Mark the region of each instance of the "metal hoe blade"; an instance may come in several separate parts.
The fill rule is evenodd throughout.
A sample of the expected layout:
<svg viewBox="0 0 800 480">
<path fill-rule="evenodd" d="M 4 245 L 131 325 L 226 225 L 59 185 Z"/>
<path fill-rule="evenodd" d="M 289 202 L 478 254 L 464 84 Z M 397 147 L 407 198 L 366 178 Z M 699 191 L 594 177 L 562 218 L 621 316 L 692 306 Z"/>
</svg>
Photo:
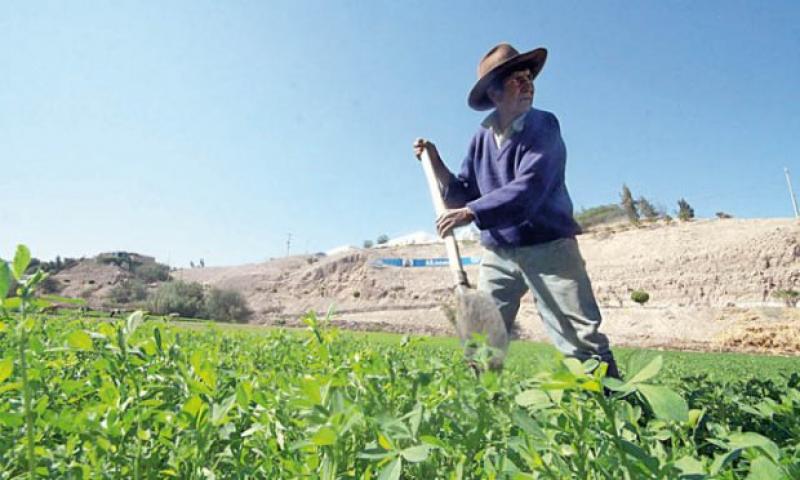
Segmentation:
<svg viewBox="0 0 800 480">
<path fill-rule="evenodd" d="M 479 349 L 475 341 L 475 333 L 485 338 L 486 345 L 491 348 L 489 354 L 489 367 L 495 369 L 502 367 L 508 348 L 509 340 L 505 324 L 494 301 L 485 293 L 464 288 L 457 288 L 457 305 L 455 319 L 455 328 L 465 350 L 466 357 L 472 360 L 477 353 Z"/>
</svg>

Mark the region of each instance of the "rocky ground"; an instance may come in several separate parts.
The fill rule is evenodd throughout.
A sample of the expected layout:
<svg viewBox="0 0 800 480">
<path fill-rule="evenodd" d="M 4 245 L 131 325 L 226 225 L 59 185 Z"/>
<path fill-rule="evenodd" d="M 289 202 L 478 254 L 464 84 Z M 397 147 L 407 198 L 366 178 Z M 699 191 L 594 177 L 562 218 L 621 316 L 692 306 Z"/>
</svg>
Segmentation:
<svg viewBox="0 0 800 480">
<path fill-rule="evenodd" d="M 800 308 L 786 308 L 773 293 L 783 289 L 800 290 L 800 223 L 786 219 L 718 219 L 643 225 L 639 228 L 609 225 L 580 236 L 579 242 L 604 318 L 603 330 L 616 345 L 711 350 L 764 351 L 775 353 L 800 353 Z M 239 290 L 245 295 L 253 312 L 252 323 L 293 325 L 309 309 L 322 313 L 333 307 L 335 322 L 347 328 L 448 335 L 452 331 L 441 307 L 452 302 L 451 277 L 447 267 L 392 267 L 379 265 L 380 258 L 428 258 L 445 256 L 443 243 L 351 251 L 327 257 L 294 256 L 251 265 L 186 269 L 173 272 L 175 278 Z M 518 319 L 520 338 L 545 339 L 531 294 L 524 299 Z M 647 290 L 651 300 L 643 307 L 629 300 L 631 290 Z M 479 244 L 462 243 L 462 256 L 481 255 Z M 466 267 L 470 279 L 477 280 L 477 266 Z M 102 282 L 113 282 L 113 272 L 105 272 Z M 72 288 L 88 280 L 72 279 Z"/>
</svg>

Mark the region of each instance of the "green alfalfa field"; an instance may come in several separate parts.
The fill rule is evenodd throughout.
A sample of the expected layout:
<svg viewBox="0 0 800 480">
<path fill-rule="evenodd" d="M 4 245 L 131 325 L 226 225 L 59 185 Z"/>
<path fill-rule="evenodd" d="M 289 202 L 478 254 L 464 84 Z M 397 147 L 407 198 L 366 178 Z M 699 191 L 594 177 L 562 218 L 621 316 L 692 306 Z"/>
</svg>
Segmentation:
<svg viewBox="0 0 800 480">
<path fill-rule="evenodd" d="M 670 479 L 761 479 L 800 478 L 800 362 L 798 358 L 618 350 L 625 382 L 606 378 L 604 365 L 561 358 L 548 345 L 514 342 L 504 371 L 478 373 L 465 363 L 456 340 L 340 332 L 312 314 L 305 317 L 306 330 L 227 328 L 207 322 L 191 326 L 138 312 L 121 319 L 88 318 L 78 310 L 57 316 L 41 312 L 58 299 L 37 295 L 36 287 L 45 274 L 24 275 L 31 254 L 21 246 L 11 261 L 0 264 L 0 478 L 349 478 Z"/>
</svg>

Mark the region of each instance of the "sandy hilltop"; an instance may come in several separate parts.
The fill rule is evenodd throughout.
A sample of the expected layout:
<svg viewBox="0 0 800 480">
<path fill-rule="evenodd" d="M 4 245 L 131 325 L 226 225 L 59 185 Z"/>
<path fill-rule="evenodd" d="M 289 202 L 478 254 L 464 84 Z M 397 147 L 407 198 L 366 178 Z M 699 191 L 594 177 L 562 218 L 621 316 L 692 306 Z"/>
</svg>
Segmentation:
<svg viewBox="0 0 800 480">
<path fill-rule="evenodd" d="M 604 317 L 604 330 L 617 345 L 713 350 L 758 350 L 779 353 L 800 352 L 800 308 L 786 308 L 773 292 L 789 289 L 800 290 L 800 223 L 787 219 L 716 219 L 645 225 L 639 228 L 606 226 L 580 236 L 579 241 Z M 402 259 L 402 263 L 444 256 L 443 243 L 367 249 L 355 249 L 327 256 L 293 256 L 256 264 L 226 267 L 184 269 L 173 273 L 175 278 L 239 290 L 245 295 L 254 314 L 251 322 L 262 324 L 296 325 L 304 312 L 334 310 L 334 322 L 347 328 L 447 335 L 451 330 L 441 306 L 452 301 L 450 270 L 440 266 L 420 267 L 384 265 L 383 259 Z M 531 294 L 524 299 L 519 318 L 519 334 L 522 338 L 545 339 Z M 631 301 L 630 292 L 635 289 L 647 291 L 651 300 L 643 307 Z M 471 241 L 461 245 L 462 256 L 480 256 L 480 246 Z M 467 266 L 467 274 L 474 280 L 477 276 L 477 266 Z"/>
</svg>

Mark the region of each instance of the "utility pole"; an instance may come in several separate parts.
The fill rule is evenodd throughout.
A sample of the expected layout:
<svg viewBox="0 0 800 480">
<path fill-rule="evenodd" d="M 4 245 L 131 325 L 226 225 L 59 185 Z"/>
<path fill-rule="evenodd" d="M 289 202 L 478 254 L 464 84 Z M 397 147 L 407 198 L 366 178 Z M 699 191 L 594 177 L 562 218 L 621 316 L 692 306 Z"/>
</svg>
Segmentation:
<svg viewBox="0 0 800 480">
<path fill-rule="evenodd" d="M 287 245 L 287 254 L 286 252 L 287 258 L 290 254 L 290 250 L 292 233 L 288 233 L 287 236 L 286 247 Z"/>
<path fill-rule="evenodd" d="M 795 197 L 790 179 L 788 168 L 785 167 L 784 169 L 788 187 L 794 211 L 795 219 L 800 218 L 800 213 L 798 212 L 798 208 L 797 201 Z"/>
</svg>

